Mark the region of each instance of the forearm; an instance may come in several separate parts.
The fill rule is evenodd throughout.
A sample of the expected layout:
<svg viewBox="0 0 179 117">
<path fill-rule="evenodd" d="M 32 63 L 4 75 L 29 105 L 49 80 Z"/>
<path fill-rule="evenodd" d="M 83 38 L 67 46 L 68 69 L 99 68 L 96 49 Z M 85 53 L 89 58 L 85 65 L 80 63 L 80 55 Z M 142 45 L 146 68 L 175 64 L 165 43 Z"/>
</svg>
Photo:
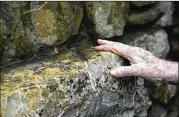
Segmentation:
<svg viewBox="0 0 179 117">
<path fill-rule="evenodd" d="M 179 84 L 178 67 L 178 63 L 176 62 L 172 62 L 160 59 L 159 59 L 155 61 L 155 63 L 150 66 L 146 67 L 148 68 L 144 68 L 140 71 L 143 71 L 138 75 L 141 76 L 142 76 L 146 78 L 147 80 L 158 81 L 174 84 Z"/>
<path fill-rule="evenodd" d="M 165 83 L 166 82 L 175 84 L 179 84 L 179 78 L 178 73 L 179 75 L 178 71 L 179 73 L 178 69 L 179 65 L 178 67 L 178 62 L 172 62 L 164 60 L 161 60 L 163 64 L 160 65 L 162 70 L 164 71 L 162 79 Z"/>
</svg>

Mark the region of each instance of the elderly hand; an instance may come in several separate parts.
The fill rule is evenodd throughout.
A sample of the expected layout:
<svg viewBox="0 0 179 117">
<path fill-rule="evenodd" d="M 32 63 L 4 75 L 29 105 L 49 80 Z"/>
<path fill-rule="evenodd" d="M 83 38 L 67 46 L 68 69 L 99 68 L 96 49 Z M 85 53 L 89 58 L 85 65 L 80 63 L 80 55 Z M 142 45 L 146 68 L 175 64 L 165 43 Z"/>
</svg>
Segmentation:
<svg viewBox="0 0 179 117">
<path fill-rule="evenodd" d="M 156 57 L 151 53 L 150 52 L 138 47 L 134 47 L 127 45 L 121 43 L 98 39 L 98 41 L 97 41 L 100 45 L 95 47 L 96 51 L 97 50 L 112 52 L 125 58 L 128 59 L 131 64 L 131 66 L 122 66 L 118 68 L 112 69 L 110 72 L 111 75 L 115 77 L 133 76 L 137 76 L 145 78 L 148 80 L 157 81 L 162 81 L 172 83 L 178 83 L 178 63 L 174 62 L 171 62 L 160 59 Z"/>
</svg>

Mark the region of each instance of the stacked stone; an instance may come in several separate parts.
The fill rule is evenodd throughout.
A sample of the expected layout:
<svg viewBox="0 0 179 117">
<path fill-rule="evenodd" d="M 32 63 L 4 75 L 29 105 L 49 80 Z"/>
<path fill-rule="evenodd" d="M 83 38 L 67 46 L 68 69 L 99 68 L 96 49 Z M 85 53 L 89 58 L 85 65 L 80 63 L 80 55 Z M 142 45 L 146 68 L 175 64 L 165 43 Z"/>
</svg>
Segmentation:
<svg viewBox="0 0 179 117">
<path fill-rule="evenodd" d="M 177 117 L 179 114 L 179 98 L 178 87 L 168 84 L 146 82 L 144 88 L 144 80 L 140 78 L 128 78 L 114 79 L 107 73 L 111 69 L 125 64 L 124 60 L 118 56 L 114 54 L 106 52 L 95 52 L 94 47 L 98 38 L 112 40 L 134 46 L 143 48 L 153 53 L 159 58 L 178 61 L 177 55 L 179 51 L 178 40 L 179 30 L 178 25 L 179 17 L 178 2 L 146 2 L 148 1 L 140 2 L 73 2 L 32 2 L 1 2 L 0 5 L 0 62 L 1 72 L 1 115 L 4 117 L 26 116 L 33 117 L 97 117 L 101 116 L 106 117 L 121 117 L 125 116 L 132 117 Z"/>
</svg>

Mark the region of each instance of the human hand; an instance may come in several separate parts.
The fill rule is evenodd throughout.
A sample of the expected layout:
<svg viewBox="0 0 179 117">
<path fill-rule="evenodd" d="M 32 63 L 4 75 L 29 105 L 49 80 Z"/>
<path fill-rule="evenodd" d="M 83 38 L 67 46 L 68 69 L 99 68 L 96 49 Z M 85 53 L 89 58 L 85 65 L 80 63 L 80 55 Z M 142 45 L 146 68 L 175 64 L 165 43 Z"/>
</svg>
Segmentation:
<svg viewBox="0 0 179 117">
<path fill-rule="evenodd" d="M 128 59 L 131 64 L 131 66 L 122 66 L 118 68 L 115 68 L 110 71 L 110 74 L 115 77 L 134 76 L 144 77 L 145 78 L 149 80 L 156 81 L 164 81 L 169 82 L 172 80 L 167 78 L 173 77 L 177 79 L 178 75 L 176 72 L 174 73 L 173 71 L 176 71 L 175 68 L 177 68 L 177 64 L 160 59 L 156 57 L 151 53 L 150 52 L 138 47 L 135 47 L 127 45 L 121 43 L 98 39 L 98 41 L 97 41 L 100 45 L 95 47 L 96 51 L 97 50 L 112 52 L 125 58 Z M 172 73 L 170 71 L 171 69 Z"/>
</svg>

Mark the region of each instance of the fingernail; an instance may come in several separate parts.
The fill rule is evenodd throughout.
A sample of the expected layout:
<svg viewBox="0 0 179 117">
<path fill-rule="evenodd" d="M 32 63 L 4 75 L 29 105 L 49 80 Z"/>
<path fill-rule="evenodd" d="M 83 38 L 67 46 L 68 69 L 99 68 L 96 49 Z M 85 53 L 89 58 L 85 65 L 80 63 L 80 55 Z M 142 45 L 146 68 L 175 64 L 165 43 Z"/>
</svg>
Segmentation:
<svg viewBox="0 0 179 117">
<path fill-rule="evenodd" d="M 112 75 L 117 75 L 117 70 L 111 70 L 110 73 Z"/>
</svg>

